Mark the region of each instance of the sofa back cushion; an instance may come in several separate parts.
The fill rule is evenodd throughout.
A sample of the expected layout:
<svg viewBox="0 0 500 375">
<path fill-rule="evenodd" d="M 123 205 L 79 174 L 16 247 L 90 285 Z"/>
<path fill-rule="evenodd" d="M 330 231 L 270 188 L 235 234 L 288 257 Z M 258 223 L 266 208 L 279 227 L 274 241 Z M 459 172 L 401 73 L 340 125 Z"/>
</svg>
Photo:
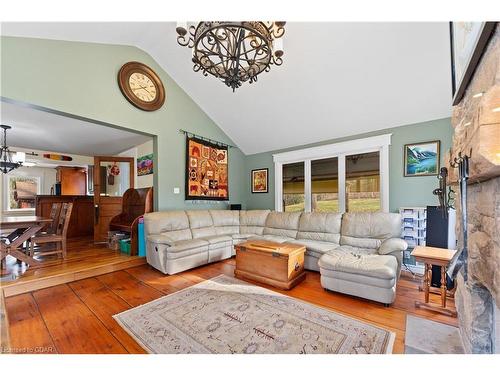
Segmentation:
<svg viewBox="0 0 500 375">
<path fill-rule="evenodd" d="M 375 213 L 345 213 L 342 219 L 340 245 L 348 245 L 356 247 L 371 249 L 378 249 L 385 239 L 396 237 L 400 237 L 401 231 L 401 218 L 399 214 L 393 213 Z"/>
<path fill-rule="evenodd" d="M 303 213 L 300 218 L 299 225 L 299 229 L 297 235 L 297 239 L 305 239 L 310 240 L 331 242 L 339 244 L 340 240 L 340 234 L 342 214 L 338 213 Z"/>
<path fill-rule="evenodd" d="M 251 234 L 262 235 L 263 233 L 267 217 L 271 210 L 243 210 L 239 212 L 240 234 Z"/>
<path fill-rule="evenodd" d="M 299 222 L 302 212 L 271 212 L 266 219 L 266 223 L 263 234 L 268 235 L 272 235 L 284 237 L 296 238 L 297 232 L 299 228 Z"/>
<path fill-rule="evenodd" d="M 146 213 L 144 216 L 145 231 L 147 235 L 154 235 L 163 234 L 168 236 L 175 241 L 193 239 L 189 225 L 189 220 L 185 211 L 164 211 L 162 212 L 156 212 Z"/>
<path fill-rule="evenodd" d="M 209 210 L 210 214 L 212 218 L 213 224 L 217 235 L 222 235 L 239 234 L 239 211 L 223 210 Z"/>
<path fill-rule="evenodd" d="M 190 210 L 185 212 L 188 217 L 191 230 L 193 238 L 198 238 L 217 235 L 213 224 L 212 217 L 208 210 Z"/>
</svg>

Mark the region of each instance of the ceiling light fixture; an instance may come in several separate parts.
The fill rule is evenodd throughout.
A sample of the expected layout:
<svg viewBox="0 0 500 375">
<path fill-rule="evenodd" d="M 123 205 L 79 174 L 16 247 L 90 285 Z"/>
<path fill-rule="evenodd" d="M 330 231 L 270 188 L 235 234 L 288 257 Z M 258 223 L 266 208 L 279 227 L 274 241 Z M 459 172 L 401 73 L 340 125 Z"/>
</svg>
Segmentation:
<svg viewBox="0 0 500 375">
<path fill-rule="evenodd" d="M 210 74 L 221 80 L 234 91 L 245 82 L 253 83 L 257 81 L 257 76 L 264 71 L 269 72 L 272 65 L 281 65 L 283 61 L 283 39 L 285 22 L 281 21 L 268 22 L 258 21 L 204 21 L 188 27 L 187 23 L 178 23 L 176 29 L 177 35 L 177 42 L 181 45 L 192 49 L 193 70 L 196 72 L 201 71 L 204 76 Z"/>
<path fill-rule="evenodd" d="M 14 153 L 9 150 L 6 139 L 7 138 L 6 133 L 8 129 L 11 129 L 11 126 L 5 125 L 0 125 L 3 130 L 3 140 L 0 149 L 0 170 L 5 174 L 17 168 L 22 166 L 25 159 L 25 153 L 19 152 Z"/>
</svg>

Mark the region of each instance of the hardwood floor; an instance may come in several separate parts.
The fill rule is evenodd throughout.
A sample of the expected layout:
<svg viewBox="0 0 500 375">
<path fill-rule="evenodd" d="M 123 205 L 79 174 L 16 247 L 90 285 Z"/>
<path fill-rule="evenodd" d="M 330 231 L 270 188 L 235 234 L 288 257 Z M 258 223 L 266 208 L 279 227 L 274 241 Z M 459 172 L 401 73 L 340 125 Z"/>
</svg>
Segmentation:
<svg viewBox="0 0 500 375">
<path fill-rule="evenodd" d="M 147 265 L 141 265 L 32 292 L 6 298 L 6 307 L 9 318 L 11 345 L 14 352 L 80 353 L 141 353 L 145 351 L 113 320 L 112 315 L 190 286 L 221 274 L 233 275 L 235 263 L 234 258 L 174 275 L 166 276 Z M 306 280 L 290 291 L 274 290 L 349 316 L 386 328 L 396 333 L 394 353 L 403 353 L 406 315 L 413 314 L 448 324 L 456 325 L 456 318 L 452 318 L 429 311 L 415 308 L 414 301 L 424 295 L 418 291 L 419 283 L 408 276 L 403 276 L 398 284 L 397 297 L 393 305 L 386 308 L 382 304 L 332 292 L 327 292 L 321 287 L 319 273 L 307 272 Z M 438 295 L 431 295 L 432 301 L 439 302 Z M 452 307 L 453 301 L 449 300 Z"/>
<path fill-rule="evenodd" d="M 103 245 L 94 245 L 92 238 L 81 238 L 79 239 L 71 239 L 68 244 L 67 258 L 63 260 L 53 255 L 46 256 L 40 255 L 35 258 L 42 261 L 35 267 L 26 268 L 25 263 L 17 263 L 14 258 L 8 257 L 7 266 L 3 273 L 3 277 L 0 281 L 0 285 L 4 291 L 6 297 L 40 289 L 111 272 L 134 266 L 145 264 L 145 257 L 129 256 L 110 249 Z"/>
</svg>

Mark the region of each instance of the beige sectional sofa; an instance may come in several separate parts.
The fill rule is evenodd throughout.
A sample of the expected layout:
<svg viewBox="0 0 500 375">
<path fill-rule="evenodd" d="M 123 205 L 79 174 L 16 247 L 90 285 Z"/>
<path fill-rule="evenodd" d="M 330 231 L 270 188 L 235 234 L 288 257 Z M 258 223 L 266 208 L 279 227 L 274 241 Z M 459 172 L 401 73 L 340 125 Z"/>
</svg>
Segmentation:
<svg viewBox="0 0 500 375">
<path fill-rule="evenodd" d="M 148 213 L 144 216 L 147 246 L 147 260 L 149 264 L 166 274 L 173 274 L 202 265 L 231 257 L 234 253 L 234 245 L 252 238 L 265 239 L 281 243 L 288 242 L 302 244 L 306 247 L 305 262 L 305 269 L 321 272 L 321 284 L 327 289 L 371 299 L 385 303 L 392 303 L 395 295 L 396 282 L 399 276 L 402 258 L 402 251 L 406 249 L 406 242 L 400 239 L 400 214 L 384 213 L 315 213 L 273 212 L 266 210 L 229 211 L 225 210 L 188 210 L 186 211 L 168 211 Z"/>
</svg>

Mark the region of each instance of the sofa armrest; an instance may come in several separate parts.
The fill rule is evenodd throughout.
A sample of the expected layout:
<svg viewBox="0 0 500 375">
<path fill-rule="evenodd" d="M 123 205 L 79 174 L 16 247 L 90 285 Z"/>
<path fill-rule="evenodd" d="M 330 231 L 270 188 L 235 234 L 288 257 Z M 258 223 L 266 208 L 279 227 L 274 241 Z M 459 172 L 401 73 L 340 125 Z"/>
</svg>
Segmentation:
<svg viewBox="0 0 500 375">
<path fill-rule="evenodd" d="M 406 250 L 408 246 L 407 242 L 399 238 L 390 238 L 382 242 L 381 246 L 379 247 L 378 252 L 381 255 L 386 255 L 395 252 L 400 252 Z"/>
<path fill-rule="evenodd" d="M 170 237 L 165 235 L 160 235 L 150 235 L 147 237 L 147 241 L 156 244 L 166 245 L 169 246 L 173 246 L 175 241 Z"/>
</svg>

